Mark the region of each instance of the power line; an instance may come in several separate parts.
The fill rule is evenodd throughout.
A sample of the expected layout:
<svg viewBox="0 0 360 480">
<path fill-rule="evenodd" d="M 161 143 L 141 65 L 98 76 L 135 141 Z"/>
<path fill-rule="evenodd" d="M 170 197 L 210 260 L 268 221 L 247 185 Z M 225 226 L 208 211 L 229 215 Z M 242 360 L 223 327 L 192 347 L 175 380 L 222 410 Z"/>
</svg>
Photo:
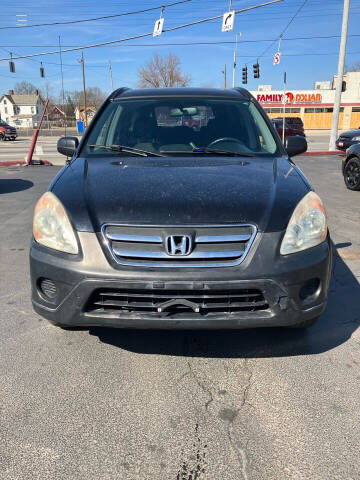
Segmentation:
<svg viewBox="0 0 360 480">
<path fill-rule="evenodd" d="M 136 43 L 132 44 L 126 43 L 126 45 L 118 45 L 108 46 L 113 48 L 124 47 L 150 47 L 173 46 L 185 46 L 208 45 L 234 45 L 236 41 L 228 40 L 230 41 L 186 42 L 160 43 L 152 43 L 142 44 Z M 340 35 L 326 35 L 322 36 L 293 37 L 286 38 L 282 38 L 282 42 L 291 41 L 322 39 L 331 39 L 340 38 Z M 248 43 L 275 42 L 279 39 L 278 38 L 273 39 L 263 39 L 241 40 L 241 44 Z M 108 68 L 108 65 L 87 65 L 87 67 L 94 68 Z M 0 48 L 8 52 L 4 47 L 12 48 L 11 47 L 19 48 L 24 47 L 23 45 L 11 46 L 6 45 L 4 46 L 0 46 Z M 32 45 L 31 47 L 37 48 L 44 47 L 52 47 L 56 45 Z M 360 34 L 351 34 L 347 37 L 360 37 Z M 77 47 L 81 49 L 84 47 L 76 45 L 69 45 L 66 47 Z M 62 64 L 65 66 L 77 66 L 74 64 Z M 45 62 L 49 64 L 53 62 Z"/>
<path fill-rule="evenodd" d="M 99 43 L 64 49 L 62 49 L 62 53 L 66 53 L 76 51 L 104 46 L 112 45 L 135 39 L 148 37 L 153 35 L 153 32 L 149 33 L 146 33 L 125 38 L 122 39 Z M 214 16 L 173 27 L 163 30 L 164 33 L 174 31 L 196 25 L 215 20 L 223 17 L 223 14 Z M 234 11 L 237 14 L 247 11 L 253 10 L 262 7 L 279 3 L 285 0 L 271 0 L 271 1 Z M 48 55 L 53 55 L 59 53 L 58 49 L 57 51 L 42 52 L 26 55 L 19 55 L 15 57 L 12 57 L 13 60 L 30 58 Z M 9 61 L 9 58 L 0 58 L 0 61 Z"/>
<path fill-rule="evenodd" d="M 289 27 L 293 22 L 297 16 L 305 6 L 307 4 L 308 0 L 304 0 L 304 1 L 291 18 L 284 29 L 282 31 L 279 36 L 279 40 L 282 40 L 284 34 Z M 277 40 L 274 41 L 274 42 L 267 47 L 266 48 L 260 56 L 259 58 L 263 57 L 272 47 Z"/>
<path fill-rule="evenodd" d="M 21 25 L 21 28 L 32 28 L 46 26 L 64 25 L 96 21 L 101 20 L 120 17 L 130 15 L 138 14 L 161 9 L 166 7 L 166 8 L 185 3 L 191 2 L 193 0 L 180 0 L 175 2 L 168 4 L 158 6 L 145 9 L 117 14 L 103 16 L 92 18 L 73 20 L 71 21 L 55 22 L 36 24 Z M 17 29 L 20 27 L 18 26 L 4 26 L 0 27 L 0 30 L 11 29 Z"/>
</svg>

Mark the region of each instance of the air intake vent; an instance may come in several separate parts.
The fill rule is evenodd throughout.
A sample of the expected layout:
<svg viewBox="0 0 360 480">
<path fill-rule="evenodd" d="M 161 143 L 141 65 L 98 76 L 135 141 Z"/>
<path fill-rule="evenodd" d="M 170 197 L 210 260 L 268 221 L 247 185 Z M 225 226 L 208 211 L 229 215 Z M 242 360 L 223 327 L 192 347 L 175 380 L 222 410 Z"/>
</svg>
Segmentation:
<svg viewBox="0 0 360 480">
<path fill-rule="evenodd" d="M 220 313 L 229 314 L 242 311 L 249 312 L 268 309 L 269 307 L 261 291 L 257 289 L 211 290 L 177 290 L 155 289 L 144 290 L 130 289 L 97 289 L 91 297 L 87 305 L 86 311 L 90 313 L 115 315 L 123 313 L 154 314 L 161 314 L 165 316 L 181 313 L 204 315 L 211 313 Z"/>
</svg>

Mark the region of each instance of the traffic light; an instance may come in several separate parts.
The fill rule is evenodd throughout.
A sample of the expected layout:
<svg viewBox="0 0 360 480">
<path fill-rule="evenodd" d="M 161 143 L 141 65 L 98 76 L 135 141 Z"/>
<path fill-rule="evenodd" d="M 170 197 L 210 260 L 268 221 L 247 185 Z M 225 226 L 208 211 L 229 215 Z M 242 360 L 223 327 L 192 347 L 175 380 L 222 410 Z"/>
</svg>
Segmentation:
<svg viewBox="0 0 360 480">
<path fill-rule="evenodd" d="M 242 82 L 243 84 L 247 84 L 247 67 L 245 66 L 242 70 Z"/>
<path fill-rule="evenodd" d="M 257 63 L 253 65 L 254 73 L 254 78 L 256 79 L 260 78 L 260 67 L 258 61 Z"/>
<path fill-rule="evenodd" d="M 11 73 L 15 73 L 15 65 L 12 58 L 12 53 L 10 53 L 10 55 L 9 68 Z"/>
<path fill-rule="evenodd" d="M 44 68 L 42 64 L 42 61 L 41 63 L 40 70 L 40 74 L 41 78 L 45 78 L 45 73 Z"/>
</svg>

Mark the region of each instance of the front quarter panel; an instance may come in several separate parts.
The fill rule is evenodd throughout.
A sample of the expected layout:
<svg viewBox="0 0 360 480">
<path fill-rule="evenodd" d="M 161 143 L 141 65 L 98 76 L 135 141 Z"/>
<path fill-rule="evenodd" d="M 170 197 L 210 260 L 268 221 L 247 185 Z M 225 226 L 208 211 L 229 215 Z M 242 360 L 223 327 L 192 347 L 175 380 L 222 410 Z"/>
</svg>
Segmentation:
<svg viewBox="0 0 360 480">
<path fill-rule="evenodd" d="M 50 188 L 50 189 L 62 203 L 66 210 L 73 225 L 77 231 L 93 232 L 94 230 L 89 215 L 87 206 L 84 197 L 84 192 L 86 172 L 86 167 L 87 163 L 85 159 L 81 158 L 77 158 L 61 171 L 61 175 L 55 178 Z"/>
</svg>

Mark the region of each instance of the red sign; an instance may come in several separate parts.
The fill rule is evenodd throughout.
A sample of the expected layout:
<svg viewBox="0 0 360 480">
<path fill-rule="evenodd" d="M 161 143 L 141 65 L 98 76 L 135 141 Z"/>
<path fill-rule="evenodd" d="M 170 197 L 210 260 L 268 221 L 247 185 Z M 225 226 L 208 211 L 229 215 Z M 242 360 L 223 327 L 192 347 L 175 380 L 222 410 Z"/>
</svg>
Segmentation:
<svg viewBox="0 0 360 480">
<path fill-rule="evenodd" d="M 286 92 L 286 103 L 322 103 L 322 96 L 320 93 L 312 94 L 295 94 L 292 92 Z M 283 103 L 283 94 L 264 94 L 257 94 L 257 100 L 261 103 Z"/>
<path fill-rule="evenodd" d="M 281 57 L 281 53 L 279 52 L 274 55 L 273 65 L 279 65 L 280 63 Z"/>
</svg>

